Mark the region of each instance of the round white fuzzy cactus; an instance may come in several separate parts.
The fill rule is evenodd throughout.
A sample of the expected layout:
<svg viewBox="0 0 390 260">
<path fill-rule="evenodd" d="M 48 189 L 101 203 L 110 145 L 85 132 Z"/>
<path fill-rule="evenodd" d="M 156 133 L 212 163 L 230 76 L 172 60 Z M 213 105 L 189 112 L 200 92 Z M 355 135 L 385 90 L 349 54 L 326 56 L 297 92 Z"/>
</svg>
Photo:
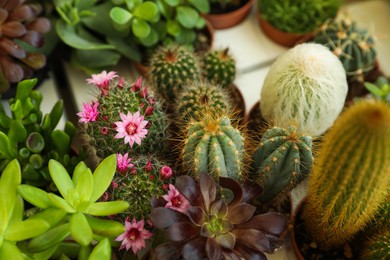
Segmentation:
<svg viewBox="0 0 390 260">
<path fill-rule="evenodd" d="M 340 60 L 327 48 L 322 45 L 313 43 L 299 44 L 279 57 L 272 65 L 265 80 L 261 93 L 260 101 L 260 106 L 261 112 L 265 120 L 269 123 L 283 127 L 287 127 L 291 124 L 297 125 L 300 131 L 313 136 L 317 136 L 323 134 L 333 123 L 343 108 L 348 89 L 346 74 Z"/>
</svg>

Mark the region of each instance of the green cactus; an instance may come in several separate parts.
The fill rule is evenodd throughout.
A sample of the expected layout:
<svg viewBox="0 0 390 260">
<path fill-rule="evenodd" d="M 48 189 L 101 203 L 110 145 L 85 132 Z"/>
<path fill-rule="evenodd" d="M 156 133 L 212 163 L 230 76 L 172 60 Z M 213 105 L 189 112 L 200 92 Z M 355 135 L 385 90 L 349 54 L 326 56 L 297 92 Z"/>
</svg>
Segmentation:
<svg viewBox="0 0 390 260">
<path fill-rule="evenodd" d="M 390 229 L 388 228 L 386 229 L 380 230 L 375 234 L 368 238 L 367 242 L 365 243 L 361 259 L 370 260 L 384 260 L 389 259 L 390 255 Z"/>
<path fill-rule="evenodd" d="M 200 122 L 194 121 L 189 123 L 187 128 L 188 132 L 187 137 L 184 142 L 182 153 L 184 165 L 186 169 L 191 169 L 196 178 L 202 172 L 211 174 L 216 179 L 220 176 L 227 177 L 235 179 L 239 179 L 242 173 L 242 168 L 244 153 L 244 139 L 239 130 L 232 125 L 230 119 L 225 116 L 216 117 L 215 115 L 208 113 L 201 116 Z"/>
<path fill-rule="evenodd" d="M 263 187 L 263 192 L 258 199 L 263 202 L 267 202 L 275 198 L 280 194 L 284 194 L 294 188 L 310 173 L 313 161 L 312 148 L 312 137 L 300 134 L 295 126 L 291 126 L 287 128 L 274 127 L 266 131 L 262 137 L 261 141 L 253 155 L 255 175 L 255 181 Z"/>
<path fill-rule="evenodd" d="M 306 224 L 306 229 L 319 244 L 329 248 L 339 246 L 348 241 L 371 222 L 382 204 L 386 200 L 390 179 L 390 107 L 382 102 L 361 101 L 355 104 L 346 110 L 336 121 L 334 125 L 324 137 L 322 147 L 318 154 L 309 181 L 308 194 L 303 214 Z"/>
<path fill-rule="evenodd" d="M 210 81 L 220 85 L 224 88 L 230 87 L 233 82 L 235 78 L 236 70 L 236 64 L 234 60 L 229 53 L 229 49 L 227 48 L 223 50 L 213 50 L 206 53 L 202 60 L 203 61 L 202 68 L 202 73 L 204 78 Z"/>
<path fill-rule="evenodd" d="M 187 88 L 186 86 L 186 91 L 184 91 L 180 94 L 177 102 L 176 113 L 178 117 L 181 121 L 186 122 L 192 118 L 199 118 L 200 115 L 206 111 L 217 114 L 224 114 L 229 113 L 231 109 L 228 96 L 223 89 L 222 89 L 217 85 L 211 83 L 205 82 L 192 82 Z"/>
<path fill-rule="evenodd" d="M 38 91 L 33 89 L 38 80 L 32 79 L 19 82 L 15 97 L 8 100 L 11 113 L 10 117 L 5 111 L 2 105 L 0 105 L 0 172 L 12 160 L 16 158 L 21 165 L 23 182 L 29 184 L 40 187 L 48 187 L 52 182 L 47 166 L 50 159 L 55 159 L 65 166 L 67 170 L 72 171 L 78 162 L 84 158 L 83 153 L 77 156 L 71 148 L 72 140 L 76 133 L 76 127 L 70 122 L 66 122 L 65 126 L 63 131 L 56 128 L 60 120 L 63 113 L 63 104 L 62 100 L 57 101 L 50 112 L 44 115 L 40 109 L 41 102 L 43 98 L 42 94 Z"/>
<path fill-rule="evenodd" d="M 152 54 L 150 61 L 150 70 L 149 75 L 152 81 L 156 83 L 156 87 L 159 93 L 169 102 L 174 101 L 184 86 L 193 81 L 199 80 L 200 76 L 200 72 L 199 63 L 194 53 L 193 53 L 186 47 L 173 44 L 168 46 L 162 46 L 156 50 L 156 52 Z"/>
<path fill-rule="evenodd" d="M 375 67 L 376 51 L 374 47 L 375 43 L 374 39 L 366 29 L 360 28 L 356 25 L 356 22 L 352 21 L 348 18 L 338 20 L 334 19 L 329 21 L 322 26 L 320 31 L 317 34 L 313 41 L 327 46 L 341 61 L 346 71 L 347 75 L 362 81 L 364 80 L 364 74 Z"/>
</svg>

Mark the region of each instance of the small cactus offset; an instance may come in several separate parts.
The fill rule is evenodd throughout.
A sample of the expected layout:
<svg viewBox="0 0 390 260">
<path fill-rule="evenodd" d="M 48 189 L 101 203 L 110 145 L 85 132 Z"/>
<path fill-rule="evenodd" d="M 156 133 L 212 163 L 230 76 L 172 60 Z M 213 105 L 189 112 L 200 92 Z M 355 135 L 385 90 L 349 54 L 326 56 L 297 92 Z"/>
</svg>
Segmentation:
<svg viewBox="0 0 390 260">
<path fill-rule="evenodd" d="M 263 187 L 263 192 L 259 197 L 260 201 L 267 202 L 275 198 L 280 194 L 284 194 L 294 188 L 310 173 L 313 161 L 312 148 L 312 137 L 300 134 L 295 126 L 291 126 L 287 128 L 274 127 L 266 131 L 253 155 L 255 175 L 255 181 Z"/>
<path fill-rule="evenodd" d="M 233 82 L 235 78 L 236 70 L 236 64 L 234 60 L 229 53 L 229 49 L 227 48 L 223 50 L 214 50 L 210 51 L 203 56 L 202 73 L 204 78 L 214 83 L 219 84 L 224 88 L 230 87 Z"/>
<path fill-rule="evenodd" d="M 390 257 L 390 228 L 380 230 L 375 234 L 368 238 L 368 240 L 365 244 L 363 250 L 361 259 L 370 260 L 388 260 Z"/>
<path fill-rule="evenodd" d="M 323 25 L 315 37 L 314 42 L 322 44 L 328 47 L 341 61 L 346 71 L 347 75 L 364 82 L 364 74 L 375 67 L 376 51 L 374 47 L 375 43 L 374 39 L 366 29 L 360 28 L 356 25 L 356 22 L 352 21 L 348 18 L 338 20 L 336 19 L 329 21 Z"/>
<path fill-rule="evenodd" d="M 181 120 L 182 121 L 186 122 L 192 118 L 198 118 L 203 112 L 208 111 L 211 113 L 220 114 L 225 114 L 230 112 L 230 107 L 229 98 L 225 91 L 217 85 L 211 83 L 205 82 L 192 82 L 179 96 L 177 102 L 176 113 Z"/>
<path fill-rule="evenodd" d="M 199 63 L 194 53 L 190 51 L 187 47 L 173 44 L 168 46 L 162 46 L 156 50 L 156 52 L 152 54 L 150 61 L 150 70 L 149 75 L 151 79 L 155 84 L 158 91 L 168 102 L 174 101 L 184 86 L 193 81 L 199 80 L 200 76 L 200 72 Z"/>
<path fill-rule="evenodd" d="M 329 248 L 339 246 L 350 240 L 361 230 L 374 220 L 375 215 L 386 200 L 390 183 L 390 108 L 387 104 L 378 101 L 374 102 L 362 101 L 355 104 L 347 109 L 338 119 L 334 125 L 324 137 L 323 144 L 320 150 L 309 179 L 308 194 L 303 214 L 307 230 L 319 244 Z"/>
<path fill-rule="evenodd" d="M 244 138 L 238 129 L 232 126 L 230 119 L 225 116 L 216 116 L 212 114 L 205 113 L 199 121 L 194 121 L 189 123 L 187 128 L 188 132 L 182 152 L 185 168 L 190 170 L 197 178 L 200 173 L 210 173 L 216 180 L 220 176 L 235 179 L 240 179 L 242 172 L 242 168 L 244 153 Z"/>
</svg>

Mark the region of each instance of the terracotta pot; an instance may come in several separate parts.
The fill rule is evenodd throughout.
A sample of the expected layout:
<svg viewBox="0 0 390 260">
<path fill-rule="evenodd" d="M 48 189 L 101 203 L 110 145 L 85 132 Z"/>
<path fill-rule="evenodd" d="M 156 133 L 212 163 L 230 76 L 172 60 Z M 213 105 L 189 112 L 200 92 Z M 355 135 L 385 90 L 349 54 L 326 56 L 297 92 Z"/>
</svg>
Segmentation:
<svg viewBox="0 0 390 260">
<path fill-rule="evenodd" d="M 204 17 L 210 22 L 214 29 L 224 29 L 232 27 L 236 25 L 242 21 L 247 15 L 255 3 L 255 0 L 249 0 L 246 4 L 235 10 L 227 13 L 217 14 L 205 14 Z"/>
<path fill-rule="evenodd" d="M 284 46 L 289 47 L 293 47 L 294 45 L 309 41 L 310 40 L 314 38 L 314 33 L 312 32 L 304 34 L 298 34 L 286 32 L 280 30 L 275 27 L 262 18 L 258 11 L 257 16 L 260 26 L 265 34 L 272 40 L 277 43 Z"/>
<path fill-rule="evenodd" d="M 296 222 L 295 224 L 296 217 L 299 212 L 300 211 L 305 200 L 303 199 L 297 206 L 295 210 L 290 216 L 289 225 L 291 225 L 290 240 L 295 254 L 298 260 L 305 260 L 305 259 L 301 253 L 301 251 L 298 245 L 296 239 L 295 226 Z"/>
</svg>

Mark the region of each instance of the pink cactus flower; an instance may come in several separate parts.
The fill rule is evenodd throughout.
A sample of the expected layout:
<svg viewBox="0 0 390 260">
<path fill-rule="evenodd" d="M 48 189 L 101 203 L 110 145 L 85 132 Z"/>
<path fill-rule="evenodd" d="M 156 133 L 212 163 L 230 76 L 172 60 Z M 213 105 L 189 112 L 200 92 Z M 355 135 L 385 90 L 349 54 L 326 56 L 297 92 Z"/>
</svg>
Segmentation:
<svg viewBox="0 0 390 260">
<path fill-rule="evenodd" d="M 113 181 L 111 183 L 112 190 L 113 188 L 114 190 L 119 187 L 119 184 L 117 182 Z"/>
<path fill-rule="evenodd" d="M 131 248 L 134 254 L 136 254 L 138 250 L 142 249 L 142 248 L 146 247 L 145 242 L 145 240 L 150 238 L 153 234 L 144 228 L 144 220 L 140 220 L 138 223 L 134 217 L 133 220 L 130 222 L 126 220 L 125 223 L 125 232 L 119 236 L 114 240 L 118 241 L 122 241 L 120 248 L 120 250 L 124 248 L 126 248 L 126 252 L 127 251 Z"/>
<path fill-rule="evenodd" d="M 163 198 L 168 202 L 165 206 L 166 208 L 170 208 L 180 212 L 185 213 L 191 206 L 188 200 L 171 184 L 169 184 L 169 188 L 168 193 L 167 195 L 163 195 Z"/>
<path fill-rule="evenodd" d="M 160 173 L 161 179 L 166 180 L 172 177 L 173 173 L 172 169 L 168 166 L 164 166 L 160 169 Z"/>
<path fill-rule="evenodd" d="M 126 173 L 126 172 L 129 168 L 134 166 L 131 162 L 132 158 L 130 158 L 128 157 L 128 153 L 124 154 L 124 155 L 117 153 L 117 170 L 122 174 Z"/>
<path fill-rule="evenodd" d="M 141 116 L 138 110 L 133 116 L 129 111 L 127 115 L 120 113 L 120 118 L 121 116 L 122 121 L 115 122 L 116 128 L 115 130 L 118 132 L 115 136 L 115 138 L 124 138 L 124 144 L 129 143 L 132 149 L 134 142 L 141 146 L 141 140 L 146 137 L 148 131 L 145 127 L 149 121 L 144 120 L 144 116 Z"/>
<path fill-rule="evenodd" d="M 147 172 L 151 172 L 153 170 L 153 166 L 151 161 L 149 159 L 148 161 L 144 167 L 145 171 Z"/>
<path fill-rule="evenodd" d="M 141 89 L 142 85 L 142 77 L 141 75 L 133 85 L 130 90 L 133 92 L 139 91 Z"/>
<path fill-rule="evenodd" d="M 99 116 L 98 107 L 99 103 L 95 101 L 93 101 L 92 105 L 87 103 L 83 103 L 83 108 L 81 112 L 80 112 L 76 114 L 80 117 L 79 122 L 85 123 L 89 122 L 93 122 L 97 120 L 98 114 Z"/>
<path fill-rule="evenodd" d="M 86 80 L 88 84 L 93 84 L 99 88 L 102 92 L 103 95 L 107 95 L 107 91 L 109 90 L 109 85 L 110 81 L 118 76 L 115 71 L 110 71 L 108 74 L 106 70 L 104 70 L 99 74 L 92 74 L 92 78 L 90 78 Z"/>
</svg>

